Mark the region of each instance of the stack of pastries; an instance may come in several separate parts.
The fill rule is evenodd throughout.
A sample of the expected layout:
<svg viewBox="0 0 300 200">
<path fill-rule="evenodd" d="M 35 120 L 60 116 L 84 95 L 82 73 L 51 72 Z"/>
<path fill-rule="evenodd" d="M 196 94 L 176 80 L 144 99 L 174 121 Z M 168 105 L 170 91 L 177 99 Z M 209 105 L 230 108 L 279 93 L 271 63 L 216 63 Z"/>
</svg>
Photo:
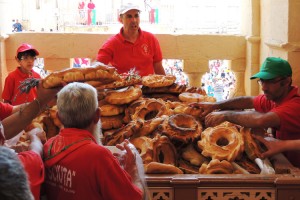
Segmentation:
<svg viewBox="0 0 300 200">
<path fill-rule="evenodd" d="M 108 146 L 115 145 L 129 139 L 135 146 L 139 152 L 142 159 L 146 173 L 177 174 L 229 174 L 244 173 L 259 174 L 261 170 L 254 161 L 261 151 L 260 147 L 251 136 L 251 130 L 226 122 L 215 127 L 206 127 L 200 117 L 202 110 L 198 108 L 189 106 L 193 102 L 214 102 L 215 98 L 207 96 L 204 89 L 175 83 L 176 79 L 173 75 L 152 75 L 141 77 L 133 72 L 123 75 L 118 74 L 114 68 L 99 63 L 87 69 L 70 69 L 53 73 L 43 80 L 44 86 L 49 88 L 59 86 L 62 79 L 67 83 L 77 81 L 84 82 L 93 86 L 97 89 L 98 93 L 99 106 L 101 110 L 101 117 L 103 137 L 102 144 Z M 35 119 L 32 123 L 40 123 L 49 138 L 57 134 L 62 126 L 56 116 L 57 109 L 55 105 Z"/>
</svg>

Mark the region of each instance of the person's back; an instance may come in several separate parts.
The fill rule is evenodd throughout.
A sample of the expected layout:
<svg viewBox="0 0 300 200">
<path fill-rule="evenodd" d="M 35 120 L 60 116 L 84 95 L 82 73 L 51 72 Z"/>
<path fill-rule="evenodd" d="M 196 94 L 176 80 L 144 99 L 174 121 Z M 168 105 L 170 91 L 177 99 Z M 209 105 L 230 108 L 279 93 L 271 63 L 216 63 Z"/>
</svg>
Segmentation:
<svg viewBox="0 0 300 200">
<path fill-rule="evenodd" d="M 46 174 L 45 187 L 48 200 L 61 199 L 67 200 L 70 199 L 87 199 L 91 200 L 112 199 L 116 200 L 121 199 L 142 199 L 142 192 L 132 181 L 130 176 L 120 165 L 117 159 L 111 153 L 111 152 L 99 144 L 99 138 L 101 126 L 100 121 L 100 111 L 98 107 L 97 93 L 94 87 L 81 83 L 71 83 L 64 87 L 58 94 L 57 103 L 58 111 L 58 115 L 65 128 L 61 130 L 58 135 L 48 140 L 44 147 L 44 162 L 46 170 Z M 84 115 L 81 114 L 84 110 Z"/>
<path fill-rule="evenodd" d="M 118 162 L 109 151 L 102 146 L 98 145 L 93 141 L 88 141 L 88 142 L 76 145 L 75 150 L 71 152 L 73 149 L 72 145 L 70 148 L 70 152 L 62 153 L 51 159 L 45 161 L 46 173 L 46 191 L 48 200 L 61 199 L 87 199 L 91 200 L 112 199 L 137 199 L 140 197 L 138 191 L 137 193 L 136 188 L 130 187 L 131 183 L 131 178 L 123 171 Z M 63 135 L 64 140 L 73 141 L 71 135 L 75 133 L 69 133 L 63 132 L 64 136 Z M 49 144 L 54 141 L 54 149 L 57 144 L 56 139 L 52 139 Z M 83 136 L 81 140 L 85 140 Z M 44 149 L 48 149 L 47 145 Z"/>
</svg>

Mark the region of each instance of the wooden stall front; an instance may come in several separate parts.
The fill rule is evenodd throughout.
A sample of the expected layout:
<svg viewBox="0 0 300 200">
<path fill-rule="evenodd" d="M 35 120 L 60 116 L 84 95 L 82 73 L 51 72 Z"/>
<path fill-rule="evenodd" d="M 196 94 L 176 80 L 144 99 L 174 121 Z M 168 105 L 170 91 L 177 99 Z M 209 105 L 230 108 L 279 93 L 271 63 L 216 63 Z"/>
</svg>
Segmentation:
<svg viewBox="0 0 300 200">
<path fill-rule="evenodd" d="M 275 158 L 274 163 L 273 163 L 276 173 L 275 175 L 248 174 L 250 175 L 240 174 L 178 174 L 174 175 L 166 174 L 152 174 L 146 175 L 146 179 L 149 192 L 149 196 L 151 200 L 295 200 L 300 199 L 300 172 L 298 168 L 293 168 L 289 162 L 282 156 L 280 156 Z"/>
</svg>

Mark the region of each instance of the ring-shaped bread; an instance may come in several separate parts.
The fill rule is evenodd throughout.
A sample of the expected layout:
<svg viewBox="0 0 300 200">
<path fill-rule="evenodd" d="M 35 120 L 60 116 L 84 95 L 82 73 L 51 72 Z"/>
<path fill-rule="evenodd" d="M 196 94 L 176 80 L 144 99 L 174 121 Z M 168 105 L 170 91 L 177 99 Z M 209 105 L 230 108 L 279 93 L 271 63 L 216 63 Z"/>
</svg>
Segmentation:
<svg viewBox="0 0 300 200">
<path fill-rule="evenodd" d="M 130 138 L 130 142 L 135 146 L 139 153 L 143 161 L 143 164 L 147 164 L 153 161 L 153 140 L 151 138 L 144 136 L 140 136 L 142 137 L 138 137 L 131 139 Z"/>
<path fill-rule="evenodd" d="M 106 94 L 105 101 L 106 101 L 111 104 L 115 104 L 119 105 L 126 104 L 130 103 L 138 99 L 142 94 L 142 92 L 140 86 L 136 85 L 134 86 L 130 86 L 126 89 L 114 90 L 108 91 Z"/>
<path fill-rule="evenodd" d="M 180 94 L 179 94 L 178 98 L 183 102 L 187 102 L 189 103 L 196 102 L 200 102 L 204 101 L 204 95 L 197 93 L 188 92 L 184 92 Z"/>
<path fill-rule="evenodd" d="M 226 160 L 230 162 L 235 160 L 244 150 L 244 142 L 242 134 L 233 126 L 217 126 L 215 127 L 210 127 L 204 130 L 201 135 L 201 139 L 198 143 L 198 147 L 203 150 L 202 151 L 202 155 L 207 156 L 205 157 L 210 157 L 213 159 Z"/>
<path fill-rule="evenodd" d="M 172 165 L 177 166 L 177 152 L 175 147 L 172 142 L 171 142 L 167 136 L 157 134 L 153 139 L 153 161 L 156 162 L 167 164 L 171 164 Z"/>
<path fill-rule="evenodd" d="M 221 160 L 216 159 L 212 159 L 208 164 L 204 163 L 199 169 L 199 173 L 202 174 L 233 174 L 235 169 L 233 165 L 229 162 L 225 160 L 219 161 Z"/>
<path fill-rule="evenodd" d="M 145 164 L 144 167 L 146 175 L 147 174 L 183 174 L 183 171 L 179 169 L 179 168 L 175 166 L 170 164 L 166 164 L 157 162 L 150 162 L 149 164 Z"/>
<path fill-rule="evenodd" d="M 125 107 L 126 106 L 120 105 L 115 105 L 107 103 L 105 100 L 100 100 L 98 106 L 99 104 L 99 107 L 101 111 L 101 116 L 113 116 L 118 115 L 124 113 Z"/>
<path fill-rule="evenodd" d="M 193 116 L 185 114 L 175 114 L 170 116 L 159 126 L 159 130 L 160 130 L 162 134 L 166 135 L 172 140 L 176 140 L 185 143 L 187 143 L 196 139 L 200 137 L 202 130 L 202 126 Z"/>
<path fill-rule="evenodd" d="M 132 116 L 131 115 L 132 120 L 142 119 L 143 120 L 150 120 L 161 116 L 165 114 L 167 114 L 167 109 L 163 101 L 154 99 L 146 99 L 140 106 L 136 107 L 135 112 Z"/>
<path fill-rule="evenodd" d="M 151 74 L 153 75 L 144 76 L 142 79 L 142 85 L 153 88 L 169 86 L 173 84 L 176 80 L 176 77 L 173 75 L 167 75 Z"/>
</svg>

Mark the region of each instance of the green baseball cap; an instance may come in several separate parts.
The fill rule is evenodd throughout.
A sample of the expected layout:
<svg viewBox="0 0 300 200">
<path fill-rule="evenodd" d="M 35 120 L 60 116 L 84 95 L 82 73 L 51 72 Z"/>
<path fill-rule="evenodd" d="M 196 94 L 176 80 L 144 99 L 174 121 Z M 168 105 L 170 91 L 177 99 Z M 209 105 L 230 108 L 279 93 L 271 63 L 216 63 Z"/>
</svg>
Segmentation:
<svg viewBox="0 0 300 200">
<path fill-rule="evenodd" d="M 252 79 L 259 78 L 268 80 L 269 79 L 273 79 L 280 76 L 287 77 L 292 76 L 292 70 L 290 64 L 285 60 L 280 58 L 272 57 L 268 57 L 264 62 L 260 68 L 260 70 L 257 74 L 253 75 L 250 79 Z"/>
</svg>

